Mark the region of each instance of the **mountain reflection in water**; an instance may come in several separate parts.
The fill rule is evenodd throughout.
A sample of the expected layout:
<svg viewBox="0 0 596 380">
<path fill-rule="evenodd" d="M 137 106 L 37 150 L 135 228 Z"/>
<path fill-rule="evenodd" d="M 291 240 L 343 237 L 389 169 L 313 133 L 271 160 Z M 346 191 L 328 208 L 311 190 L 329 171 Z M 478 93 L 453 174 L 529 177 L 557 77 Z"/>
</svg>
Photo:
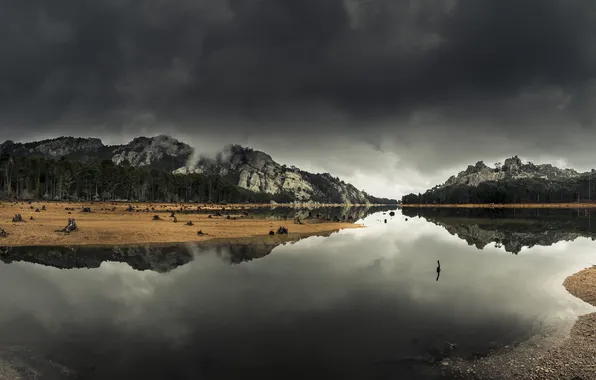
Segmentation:
<svg viewBox="0 0 596 380">
<path fill-rule="evenodd" d="M 578 241 L 562 255 L 548 247 L 537 246 L 513 259 L 494 248 L 481 255 L 438 226 L 418 217 L 407 220 L 398 210 L 395 215 L 379 212 L 361 220 L 368 228 L 342 230 L 327 237 L 309 237 L 290 244 L 250 244 L 199 246 L 192 244 L 175 247 L 138 247 L 92 254 L 87 251 L 21 251 L 13 249 L 3 253 L 0 271 L 0 379 L 6 371 L 16 371 L 21 378 L 53 379 L 230 379 L 245 378 L 274 379 L 334 378 L 349 379 L 443 379 L 444 362 L 456 357 L 471 358 L 490 354 L 506 346 L 513 346 L 560 320 L 574 320 L 585 304 L 567 293 L 561 285 L 563 278 L 583 266 L 592 253 L 591 241 Z M 442 268 L 437 282 L 438 263 Z"/>
<path fill-rule="evenodd" d="M 518 254 L 523 247 L 544 246 L 550 246 L 561 241 L 572 241 L 581 237 L 596 240 L 596 212 L 584 210 L 566 209 L 466 209 L 435 208 L 403 208 L 402 213 L 410 218 L 419 217 L 444 228 L 451 234 L 456 236 L 479 249 L 493 243 L 498 247 L 502 247 L 513 254 Z"/>
</svg>

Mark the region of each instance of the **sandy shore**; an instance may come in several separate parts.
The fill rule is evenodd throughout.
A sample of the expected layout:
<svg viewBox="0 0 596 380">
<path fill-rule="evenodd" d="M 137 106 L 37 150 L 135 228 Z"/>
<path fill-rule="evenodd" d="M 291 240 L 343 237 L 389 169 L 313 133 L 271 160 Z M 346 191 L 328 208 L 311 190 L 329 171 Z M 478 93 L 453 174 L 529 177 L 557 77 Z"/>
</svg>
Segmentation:
<svg viewBox="0 0 596 380">
<path fill-rule="evenodd" d="M 540 208 L 563 209 L 596 209 L 596 203 L 575 203 L 531 203 L 509 204 L 402 204 L 401 207 L 414 208 L 533 208 L 531 209 Z"/>
<path fill-rule="evenodd" d="M 460 379 L 520 379 L 543 380 L 561 379 L 578 380 L 596 380 L 596 312 L 579 317 L 568 336 L 560 338 L 556 332 L 549 338 L 532 340 L 525 342 L 519 347 L 475 361 L 456 361 L 451 368 Z M 565 279 L 564 285 L 571 294 L 586 302 L 596 306 L 596 266 L 579 272 Z"/>
<path fill-rule="evenodd" d="M 134 212 L 127 211 L 128 203 L 75 203 L 38 202 L 28 203 L 0 202 L 0 227 L 8 233 L 8 237 L 0 237 L 0 246 L 51 245 L 111 245 L 161 243 L 173 243 L 214 239 L 234 239 L 267 235 L 269 231 L 283 225 L 289 230 L 289 234 L 312 234 L 322 232 L 335 231 L 346 228 L 357 228 L 363 226 L 351 223 L 329 222 L 294 224 L 292 220 L 273 220 L 242 215 L 242 211 L 263 205 L 194 205 L 134 203 Z M 69 233 L 55 232 L 67 226 L 67 218 L 75 218 L 80 231 Z M 211 219 L 208 214 L 184 214 L 181 209 L 192 211 L 198 208 L 214 211 Z M 24 222 L 12 223 L 12 218 L 17 213 L 21 214 Z M 174 223 L 168 210 L 174 210 L 178 222 Z M 156 213 L 161 217 L 161 221 L 151 220 Z M 90 207 L 92 212 L 82 212 L 83 207 Z M 217 210 L 225 216 L 214 216 Z M 202 236 L 196 235 L 199 230 L 206 234 Z M 231 219 L 226 219 L 226 213 L 230 213 Z M 185 225 L 192 220 L 193 226 Z M 327 205 L 315 205 L 321 207 Z"/>
</svg>

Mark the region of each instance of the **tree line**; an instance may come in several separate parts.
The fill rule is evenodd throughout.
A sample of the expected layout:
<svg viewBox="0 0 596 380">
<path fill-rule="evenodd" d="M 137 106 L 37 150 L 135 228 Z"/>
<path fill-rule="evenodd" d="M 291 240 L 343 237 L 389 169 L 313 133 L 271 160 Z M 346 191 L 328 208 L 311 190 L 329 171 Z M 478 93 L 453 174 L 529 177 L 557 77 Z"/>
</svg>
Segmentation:
<svg viewBox="0 0 596 380">
<path fill-rule="evenodd" d="M 288 203 L 294 201 L 293 194 L 286 192 L 271 194 L 247 190 L 236 185 L 233 178 L 211 173 L 176 174 L 164 169 L 147 166 L 132 166 L 127 162 L 118 165 L 109 160 L 78 161 L 65 158 L 57 159 L 50 159 L 39 157 L 19 157 L 4 153 L 0 155 L 0 197 L 6 199 L 92 201 L 121 200 L 155 202 L 243 203 L 268 203 L 272 201 L 279 203 Z M 341 197 L 333 187 L 320 185 L 323 195 L 318 195 L 313 201 L 324 203 L 341 203 Z M 396 201 L 368 196 L 372 203 L 396 203 Z M 317 184 L 325 184 L 324 180 L 320 177 Z"/>
<path fill-rule="evenodd" d="M 81 162 L 63 158 L 56 160 L 37 157 L 15 157 L 5 153 L 0 156 L 0 194 L 3 198 L 83 201 L 130 200 L 153 202 L 160 202 L 243 203 L 267 203 L 273 200 L 280 203 L 291 202 L 293 197 L 288 193 L 276 194 L 257 193 L 238 187 L 221 175 L 192 173 L 188 174 L 175 174 L 167 170 L 145 166 L 135 167 L 127 163 L 117 165 L 110 160 Z"/>
<path fill-rule="evenodd" d="M 580 202 L 589 202 L 596 199 L 596 192 L 594 178 L 587 174 L 575 178 L 560 180 L 551 180 L 540 178 L 522 178 L 483 182 L 477 186 L 461 185 L 455 185 L 443 187 L 436 187 L 421 194 L 409 194 L 402 197 L 402 204 L 454 204 L 477 203 L 495 203 L 499 204 L 516 203 L 557 203 Z"/>
</svg>

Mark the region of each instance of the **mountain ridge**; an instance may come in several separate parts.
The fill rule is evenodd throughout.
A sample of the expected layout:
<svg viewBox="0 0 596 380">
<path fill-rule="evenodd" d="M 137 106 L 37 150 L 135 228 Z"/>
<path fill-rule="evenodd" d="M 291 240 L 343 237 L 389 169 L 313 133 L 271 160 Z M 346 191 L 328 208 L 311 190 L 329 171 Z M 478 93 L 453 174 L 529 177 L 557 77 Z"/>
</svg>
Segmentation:
<svg viewBox="0 0 596 380">
<path fill-rule="evenodd" d="M 591 188 L 592 172 L 581 173 L 569 168 L 562 169 L 549 164 L 543 164 L 537 165 L 529 161 L 524 163 L 517 155 L 504 160 L 503 164 L 497 162 L 494 167 L 487 166 L 483 161 L 479 161 L 447 179 L 444 183 L 439 184 L 428 190 L 423 194 L 409 194 L 402 197 L 402 204 L 429 203 L 447 203 L 451 204 L 472 203 L 517 203 L 522 202 L 535 203 L 566 202 L 577 201 L 582 198 L 591 200 L 593 193 Z"/>
<path fill-rule="evenodd" d="M 196 154 L 192 146 L 164 134 L 151 137 L 140 136 L 133 139 L 128 144 L 104 145 L 101 139 L 64 136 L 51 139 L 22 143 L 8 140 L 0 145 L 0 155 L 4 154 L 25 158 L 37 157 L 54 160 L 65 159 L 84 162 L 95 161 L 110 161 L 116 165 L 129 165 L 135 167 L 148 167 L 166 170 L 175 174 L 183 174 L 200 173 L 221 176 L 235 186 L 257 193 L 264 193 L 272 195 L 287 194 L 296 202 L 327 202 L 351 204 L 396 203 L 395 200 L 375 197 L 327 173 L 310 173 L 297 168 L 279 164 L 267 153 L 235 144 L 226 145 L 214 159 Z"/>
</svg>

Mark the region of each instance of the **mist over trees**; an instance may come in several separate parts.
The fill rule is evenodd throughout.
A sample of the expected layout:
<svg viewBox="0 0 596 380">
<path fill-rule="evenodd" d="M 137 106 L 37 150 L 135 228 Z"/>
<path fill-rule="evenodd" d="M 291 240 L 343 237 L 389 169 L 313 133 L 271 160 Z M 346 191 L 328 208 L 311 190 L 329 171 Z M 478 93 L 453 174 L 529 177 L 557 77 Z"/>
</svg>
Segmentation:
<svg viewBox="0 0 596 380">
<path fill-rule="evenodd" d="M 169 202 L 177 201 L 194 202 L 245 202 L 264 203 L 273 200 L 279 202 L 289 202 L 293 199 L 290 194 L 275 194 L 257 193 L 235 186 L 222 176 L 213 174 L 175 174 L 166 170 L 145 166 L 135 167 L 126 163 L 118 165 L 109 160 L 83 162 L 64 159 L 52 160 L 37 157 L 33 158 L 14 157 L 4 153 L 0 158 L 0 193 L 5 198 L 85 201 L 116 200 L 160 201 Z"/>
<path fill-rule="evenodd" d="M 80 161 L 63 158 L 57 160 L 38 157 L 17 157 L 3 152 L 0 156 L 0 197 L 7 199 L 90 201 L 121 200 L 159 202 L 244 203 L 268 203 L 272 201 L 280 203 L 288 203 L 295 200 L 291 193 L 270 194 L 261 192 L 255 192 L 239 187 L 233 183 L 233 178 L 215 174 L 192 173 L 188 174 L 176 174 L 164 169 L 147 166 L 132 166 L 127 162 L 118 165 L 109 160 Z M 311 201 L 323 203 L 341 203 L 340 194 L 332 187 L 327 188 L 325 181 L 313 175 L 312 179 L 323 188 L 323 195 Z M 396 201 L 368 196 L 371 203 L 396 203 Z"/>
</svg>

